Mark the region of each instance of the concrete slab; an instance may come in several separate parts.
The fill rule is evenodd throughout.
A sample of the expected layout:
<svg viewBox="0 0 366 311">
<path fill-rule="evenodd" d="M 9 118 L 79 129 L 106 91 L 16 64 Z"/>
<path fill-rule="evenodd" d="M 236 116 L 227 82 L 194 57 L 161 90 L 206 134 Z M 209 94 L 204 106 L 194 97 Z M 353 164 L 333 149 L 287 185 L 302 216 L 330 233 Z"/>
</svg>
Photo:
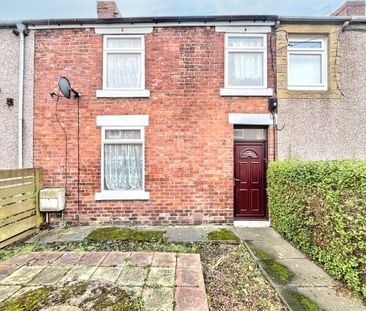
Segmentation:
<svg viewBox="0 0 366 311">
<path fill-rule="evenodd" d="M 117 280 L 117 284 L 128 286 L 143 286 L 148 272 L 148 268 L 143 267 L 125 266 L 121 274 Z"/>
<path fill-rule="evenodd" d="M 133 252 L 131 256 L 131 259 L 129 263 L 132 265 L 141 266 L 147 266 L 151 265 L 154 253 L 146 252 Z"/>
<path fill-rule="evenodd" d="M 281 238 L 281 235 L 278 233 L 272 228 L 245 228 L 235 227 L 235 230 L 239 236 L 243 239 L 247 241 L 260 241 L 267 240 L 265 241 L 272 240 L 277 238 Z"/>
<path fill-rule="evenodd" d="M 146 283 L 149 286 L 155 286 L 174 287 L 175 283 L 175 268 L 163 267 L 151 267 Z"/>
<path fill-rule="evenodd" d="M 23 285 L 28 283 L 29 282 L 38 274 L 44 269 L 44 267 L 32 266 L 22 266 L 17 270 L 4 279 L 0 282 L 1 284 L 14 285 Z"/>
<path fill-rule="evenodd" d="M 176 265 L 176 261 L 177 257 L 175 253 L 168 253 L 156 252 L 158 253 L 154 253 L 152 264 L 153 267 L 175 267 Z"/>
<path fill-rule="evenodd" d="M 206 297 L 205 289 L 203 288 L 181 287 L 177 287 L 175 294 L 175 303 L 176 301 L 175 311 L 209 311 L 208 307 Z"/>
<path fill-rule="evenodd" d="M 200 226 L 183 226 L 179 227 L 168 227 L 166 231 L 166 234 L 170 242 L 189 242 L 208 241 L 207 234 L 205 228 Z"/>
<path fill-rule="evenodd" d="M 27 284 L 32 285 L 51 285 L 55 284 L 66 274 L 68 270 L 64 267 L 49 266 L 44 269 L 35 277 Z"/>
<path fill-rule="evenodd" d="M 149 311 L 173 311 L 174 293 L 174 288 L 161 287 L 163 288 L 145 288 L 143 291 L 142 297 L 145 303 L 144 306 L 144 310 Z"/>
<path fill-rule="evenodd" d="M 126 292 L 131 293 L 137 296 L 141 296 L 142 295 L 143 287 L 126 286 L 122 286 L 121 288 L 126 291 Z"/>
<path fill-rule="evenodd" d="M 0 302 L 3 301 L 11 296 L 19 290 L 20 290 L 21 286 L 7 285 L 0 285 Z"/>
<path fill-rule="evenodd" d="M 80 252 L 64 252 L 53 264 L 56 266 L 66 266 L 75 265 L 84 255 L 84 253 Z"/>
<path fill-rule="evenodd" d="M 204 281 L 201 268 L 200 266 L 197 266 L 193 267 L 178 267 L 176 271 L 176 286 L 179 287 L 203 287 L 204 289 Z"/>
<path fill-rule="evenodd" d="M 110 252 L 104 259 L 102 263 L 100 264 L 101 266 L 114 267 L 121 267 L 125 266 L 125 265 L 128 260 L 125 259 L 131 257 L 131 253 L 127 252 Z"/>
<path fill-rule="evenodd" d="M 97 268 L 96 266 L 91 265 L 87 266 L 77 265 L 70 269 L 66 274 L 60 281 L 61 282 L 83 281 L 88 281 L 91 277 Z"/>
<path fill-rule="evenodd" d="M 99 265 L 104 259 L 107 255 L 109 253 L 105 252 L 86 252 L 81 258 L 78 262 L 78 265 L 92 265 L 99 266 Z"/>
<path fill-rule="evenodd" d="M 296 287 L 294 288 L 286 288 L 284 292 L 282 289 L 282 294 L 290 301 L 290 305 L 294 307 L 294 310 L 301 307 L 301 305 L 297 307 L 298 302 L 292 293 L 298 293 L 307 297 L 317 304 L 322 310 L 331 311 L 366 311 L 366 307 L 362 305 L 362 302 L 357 302 L 349 298 L 338 295 L 334 290 L 327 287 Z"/>
<path fill-rule="evenodd" d="M 36 260 L 32 261 L 29 263 L 28 264 L 39 266 L 45 266 L 50 264 L 54 262 L 60 257 L 62 256 L 62 253 L 60 252 L 43 252 L 42 256 L 38 256 Z"/>
<path fill-rule="evenodd" d="M 91 280 L 97 280 L 106 282 L 115 283 L 122 271 L 123 267 L 98 267 L 96 271 L 94 273 L 91 278 Z"/>
<path fill-rule="evenodd" d="M 287 285 L 292 286 L 299 286 L 306 287 L 319 286 L 317 287 L 331 286 L 335 284 L 335 281 L 322 269 L 310 260 L 306 259 L 279 259 L 275 261 L 283 265 L 293 272 L 295 273 L 295 275 L 291 282 Z"/>
<path fill-rule="evenodd" d="M 264 250 L 272 257 L 276 259 L 291 259 L 295 258 L 302 259 L 307 259 L 306 255 L 294 247 L 288 242 L 284 240 L 276 239 L 270 239 L 272 240 L 252 241 L 247 241 L 247 244 L 255 248 L 260 250 Z"/>
<path fill-rule="evenodd" d="M 199 267 L 201 264 L 200 255 L 198 254 L 178 254 L 177 259 L 177 266 L 178 268 L 185 267 L 193 267 L 198 265 Z"/>
</svg>

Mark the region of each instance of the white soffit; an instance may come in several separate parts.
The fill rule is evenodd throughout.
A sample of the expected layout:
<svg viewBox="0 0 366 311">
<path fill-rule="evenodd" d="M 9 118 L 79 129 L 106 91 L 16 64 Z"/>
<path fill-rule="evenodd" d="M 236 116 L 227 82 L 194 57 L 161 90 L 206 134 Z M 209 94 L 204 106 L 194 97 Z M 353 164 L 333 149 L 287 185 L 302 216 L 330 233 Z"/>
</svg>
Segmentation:
<svg viewBox="0 0 366 311">
<path fill-rule="evenodd" d="M 216 26 L 215 28 L 216 32 L 235 33 L 267 33 L 271 32 L 271 27 L 269 26 Z"/>
<path fill-rule="evenodd" d="M 233 113 L 229 113 L 228 117 L 228 121 L 230 124 L 249 125 L 269 125 L 273 124 L 273 120 L 270 114 L 251 114 Z"/>
</svg>

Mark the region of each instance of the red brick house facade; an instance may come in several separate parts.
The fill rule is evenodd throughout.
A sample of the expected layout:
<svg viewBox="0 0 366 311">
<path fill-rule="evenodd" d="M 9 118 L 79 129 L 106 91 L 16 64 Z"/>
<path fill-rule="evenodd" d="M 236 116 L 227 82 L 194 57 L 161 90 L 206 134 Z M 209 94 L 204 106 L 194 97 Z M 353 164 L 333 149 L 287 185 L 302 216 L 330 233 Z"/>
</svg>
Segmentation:
<svg viewBox="0 0 366 311">
<path fill-rule="evenodd" d="M 225 94 L 225 39 L 228 33 L 239 34 L 236 28 L 223 26 L 227 21 L 214 22 L 208 27 L 204 19 L 181 25 L 175 21 L 157 24 L 141 23 L 137 28 L 121 19 L 114 19 L 115 25 L 104 25 L 99 21 L 95 25 L 63 26 L 55 25 L 54 29 L 36 29 L 35 41 L 34 130 L 34 166 L 44 168 L 44 186 L 49 187 L 67 187 L 67 199 L 65 219 L 71 222 L 89 223 L 172 224 L 232 223 L 236 215 L 234 211 L 236 181 L 234 159 L 234 128 L 249 127 L 264 129 L 265 140 L 262 158 L 264 165 L 274 157 L 274 139 L 268 107 L 268 98 L 275 95 L 274 57 L 275 39 L 272 30 L 273 22 L 254 22 L 243 17 L 238 23 L 243 33 L 264 38 L 262 51 L 267 63 L 262 64 L 266 74 L 261 78 L 265 83 L 265 88 L 245 90 L 237 96 L 234 89 Z M 120 192 L 104 195 L 101 176 L 104 165 L 102 151 L 103 121 L 112 126 L 131 124 L 143 129 L 139 136 L 143 141 L 143 188 L 136 197 L 128 191 L 119 198 Z M 122 26 L 133 36 L 142 36 L 145 94 L 134 97 L 103 93 L 103 61 L 106 36 L 111 35 L 114 39 L 116 30 Z M 57 91 L 57 79 L 61 76 L 67 76 L 74 89 L 81 93 L 79 113 L 79 162 L 78 157 L 78 102 L 61 97 L 57 100 L 49 96 L 50 92 Z M 268 214 L 265 210 L 260 219 L 268 219 Z M 234 120 L 253 120 L 248 122 Z"/>
</svg>

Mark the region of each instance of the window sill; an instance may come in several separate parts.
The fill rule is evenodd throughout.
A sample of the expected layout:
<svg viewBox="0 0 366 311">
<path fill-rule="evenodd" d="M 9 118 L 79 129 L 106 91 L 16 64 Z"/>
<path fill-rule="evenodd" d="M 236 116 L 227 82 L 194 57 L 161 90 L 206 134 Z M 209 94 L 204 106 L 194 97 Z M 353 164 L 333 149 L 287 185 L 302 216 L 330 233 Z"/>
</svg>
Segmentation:
<svg viewBox="0 0 366 311">
<path fill-rule="evenodd" d="M 113 97 L 116 98 L 122 98 L 141 97 L 150 97 L 150 92 L 151 91 L 143 89 L 145 90 L 97 90 L 96 93 L 96 97 L 97 97 L 104 98 L 102 97 L 109 98 Z"/>
<path fill-rule="evenodd" d="M 274 91 L 270 88 L 223 88 L 221 89 L 220 90 L 220 96 L 272 96 Z"/>
<path fill-rule="evenodd" d="M 132 191 L 104 191 L 97 193 L 95 193 L 95 201 L 112 200 L 149 200 L 150 198 L 150 194 L 151 193 L 140 190 Z"/>
</svg>

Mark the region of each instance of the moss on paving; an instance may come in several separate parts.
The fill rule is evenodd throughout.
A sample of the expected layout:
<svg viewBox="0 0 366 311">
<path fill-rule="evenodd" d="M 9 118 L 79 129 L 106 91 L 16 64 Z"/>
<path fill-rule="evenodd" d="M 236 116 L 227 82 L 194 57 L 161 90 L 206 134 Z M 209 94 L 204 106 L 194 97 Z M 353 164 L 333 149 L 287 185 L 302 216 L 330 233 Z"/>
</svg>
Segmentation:
<svg viewBox="0 0 366 311">
<path fill-rule="evenodd" d="M 301 294 L 294 290 L 285 290 L 284 294 L 288 303 L 294 309 L 292 310 L 305 311 L 325 311 L 321 308 L 314 302 L 309 298 Z"/>
<path fill-rule="evenodd" d="M 30 291 L 24 293 L 24 294 L 11 298 L 0 304 L 0 310 L 5 311 L 28 311 L 39 310 L 38 306 L 43 304 L 46 300 L 48 296 L 54 289 L 53 287 L 44 287 L 40 288 Z"/>
<path fill-rule="evenodd" d="M 277 282 L 280 284 L 285 285 L 289 283 L 293 278 L 294 277 L 294 273 L 288 269 L 288 268 L 281 264 L 275 261 L 275 259 L 267 253 L 261 250 L 259 250 L 255 248 L 253 248 L 255 256 L 260 260 L 264 269 L 269 275 L 271 277 Z"/>
<path fill-rule="evenodd" d="M 138 311 L 142 309 L 143 305 L 140 298 L 134 297 L 124 290 L 119 287 L 111 285 L 93 282 L 80 282 L 58 287 L 49 286 L 38 288 L 8 299 L 0 304 L 0 310 L 5 311 L 32 311 L 39 310 L 45 307 L 64 305 L 72 305 L 78 307 L 82 310 L 90 310 L 101 311 L 105 310 L 120 311 Z"/>
<path fill-rule="evenodd" d="M 222 229 L 218 230 L 212 231 L 208 233 L 208 239 L 212 241 L 216 240 L 217 241 L 239 241 L 240 239 L 231 231 L 227 229 Z"/>
<path fill-rule="evenodd" d="M 128 241 L 157 241 L 165 239 L 165 231 L 154 231 L 146 230 L 140 231 L 127 228 L 111 227 L 106 228 L 101 228 L 94 231 L 90 233 L 86 239 L 92 241 L 105 241 L 109 240 Z"/>
</svg>

